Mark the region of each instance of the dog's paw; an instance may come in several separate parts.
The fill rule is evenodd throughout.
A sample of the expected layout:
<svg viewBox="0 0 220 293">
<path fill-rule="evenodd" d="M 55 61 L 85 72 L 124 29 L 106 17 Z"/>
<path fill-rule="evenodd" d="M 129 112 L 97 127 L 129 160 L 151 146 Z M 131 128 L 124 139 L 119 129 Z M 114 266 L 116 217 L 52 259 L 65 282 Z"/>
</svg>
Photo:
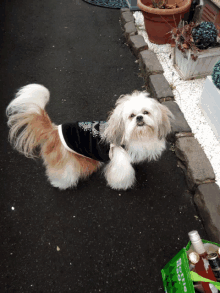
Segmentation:
<svg viewBox="0 0 220 293">
<path fill-rule="evenodd" d="M 52 180 L 54 181 L 50 181 L 50 183 L 52 186 L 61 190 L 65 190 L 72 187 L 76 187 L 77 185 L 77 183 L 73 184 L 74 183 L 69 184 L 71 183 L 67 184 L 68 183 L 64 182 L 57 180 Z"/>
<path fill-rule="evenodd" d="M 116 190 L 126 190 L 133 187 L 135 183 L 135 178 L 131 178 L 133 179 L 129 182 L 126 180 L 122 181 L 122 180 L 117 182 L 113 181 L 109 182 L 111 181 L 107 181 L 107 185 L 113 189 Z"/>
<path fill-rule="evenodd" d="M 47 168 L 46 172 L 47 176 L 48 179 L 52 186 L 60 189 L 61 190 L 65 190 L 72 187 L 76 187 L 80 178 L 79 173 L 75 172 L 74 171 L 71 167 L 72 166 L 67 166 L 65 169 L 57 170 L 51 168 Z"/>
<path fill-rule="evenodd" d="M 134 186 L 136 180 L 135 177 L 135 171 L 132 166 L 128 163 L 123 166 L 115 164 L 112 162 L 110 162 L 109 165 L 106 166 L 105 172 L 105 176 L 107 181 L 107 185 L 111 187 L 112 189 L 121 190 L 126 190 Z"/>
</svg>

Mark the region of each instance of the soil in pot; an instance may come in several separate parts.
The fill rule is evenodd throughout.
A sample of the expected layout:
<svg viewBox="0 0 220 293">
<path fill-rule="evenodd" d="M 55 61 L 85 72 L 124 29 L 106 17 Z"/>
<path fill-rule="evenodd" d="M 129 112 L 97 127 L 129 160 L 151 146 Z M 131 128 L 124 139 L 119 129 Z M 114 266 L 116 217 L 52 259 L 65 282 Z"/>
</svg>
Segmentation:
<svg viewBox="0 0 220 293">
<path fill-rule="evenodd" d="M 180 20 L 184 18 L 184 14 L 188 12 L 190 8 L 191 4 L 191 0 L 168 0 L 166 4 L 171 5 L 177 4 L 178 8 L 171 9 L 167 9 L 151 8 L 152 2 L 151 0 L 137 0 L 137 4 L 142 11 L 144 17 L 145 27 L 149 39 L 152 43 L 161 44 L 166 44 L 168 43 L 173 44 L 174 42 L 171 38 L 170 32 L 172 28 L 177 27 L 180 21 Z"/>
</svg>

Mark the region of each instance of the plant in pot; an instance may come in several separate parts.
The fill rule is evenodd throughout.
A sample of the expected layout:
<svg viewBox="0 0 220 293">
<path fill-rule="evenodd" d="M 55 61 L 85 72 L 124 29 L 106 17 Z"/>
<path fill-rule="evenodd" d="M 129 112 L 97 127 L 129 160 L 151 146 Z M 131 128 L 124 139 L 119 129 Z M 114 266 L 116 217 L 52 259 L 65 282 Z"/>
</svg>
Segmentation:
<svg viewBox="0 0 220 293">
<path fill-rule="evenodd" d="M 157 44 L 161 44 L 174 43 L 174 42 L 168 34 L 172 28 L 176 28 L 180 21 L 189 10 L 191 5 L 191 0 L 137 0 L 137 4 L 143 13 L 146 32 L 147 32 L 149 40 L 153 43 Z"/>
<path fill-rule="evenodd" d="M 170 5 L 168 4 L 168 0 L 152 0 L 152 4 L 149 6 L 152 8 L 167 9 L 171 9 L 178 8 L 178 7 L 177 3 L 175 3 Z"/>
<path fill-rule="evenodd" d="M 213 69 L 212 76 L 212 80 L 215 86 L 220 90 L 220 59 L 215 65 Z"/>
<path fill-rule="evenodd" d="M 174 49 L 174 56 L 173 63 L 180 76 L 185 80 L 192 78 L 199 77 L 204 77 L 211 74 L 214 65 L 220 58 L 220 45 L 217 40 L 218 32 L 215 26 L 212 22 L 206 22 L 196 23 L 192 22 L 188 24 L 183 22 L 178 27 L 171 30 L 171 38 L 175 41 L 176 45 Z"/>
</svg>

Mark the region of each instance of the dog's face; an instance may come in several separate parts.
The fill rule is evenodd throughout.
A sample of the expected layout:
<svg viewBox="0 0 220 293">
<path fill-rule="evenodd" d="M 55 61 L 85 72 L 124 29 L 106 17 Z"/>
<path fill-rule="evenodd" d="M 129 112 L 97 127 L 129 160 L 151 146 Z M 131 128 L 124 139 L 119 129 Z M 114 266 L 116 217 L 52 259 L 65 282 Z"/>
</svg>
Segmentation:
<svg viewBox="0 0 220 293">
<path fill-rule="evenodd" d="M 171 112 L 168 109 L 168 108 L 162 105 L 153 98 L 149 98 L 149 94 L 146 92 L 140 92 L 136 91 L 129 95 L 121 96 L 116 103 L 116 108 L 112 113 L 109 119 L 108 124 L 108 128 L 106 132 L 113 142 L 117 144 L 129 143 L 130 140 L 135 139 L 148 139 L 154 137 L 160 139 L 164 138 L 169 133 L 171 129 L 170 124 L 170 120 L 173 116 Z"/>
<path fill-rule="evenodd" d="M 128 141 L 133 138 L 134 139 L 146 137 L 151 137 L 156 134 L 158 130 L 159 122 L 162 118 L 162 114 L 155 100 L 146 97 L 146 95 L 138 93 L 135 93 L 124 102 L 124 106 L 122 112 L 122 114 L 125 126 L 125 140 Z"/>
</svg>

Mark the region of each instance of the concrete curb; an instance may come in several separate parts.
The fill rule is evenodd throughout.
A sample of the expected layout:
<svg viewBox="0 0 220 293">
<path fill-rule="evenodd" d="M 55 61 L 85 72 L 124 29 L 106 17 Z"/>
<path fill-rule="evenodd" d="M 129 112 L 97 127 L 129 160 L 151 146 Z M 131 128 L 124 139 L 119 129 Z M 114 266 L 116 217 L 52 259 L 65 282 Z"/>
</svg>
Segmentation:
<svg viewBox="0 0 220 293">
<path fill-rule="evenodd" d="M 151 93 L 152 97 L 156 99 L 163 104 L 168 107 L 175 117 L 175 120 L 172 124 L 172 133 L 168 138 L 169 141 L 175 145 L 175 152 L 178 159 L 178 164 L 183 170 L 185 174 L 188 187 L 193 195 L 194 202 L 203 221 L 204 226 L 208 235 L 212 241 L 220 243 L 220 190 L 218 186 L 215 182 L 215 175 L 212 167 L 202 148 L 194 136 L 178 105 L 174 100 L 174 96 L 170 86 L 163 74 L 164 72 L 162 67 L 155 53 L 148 50 L 148 46 L 142 36 L 137 35 L 137 31 L 133 15 L 129 8 L 123 8 L 121 11 L 121 23 L 125 38 L 133 53 L 138 60 L 140 68 L 147 90 Z"/>
</svg>

